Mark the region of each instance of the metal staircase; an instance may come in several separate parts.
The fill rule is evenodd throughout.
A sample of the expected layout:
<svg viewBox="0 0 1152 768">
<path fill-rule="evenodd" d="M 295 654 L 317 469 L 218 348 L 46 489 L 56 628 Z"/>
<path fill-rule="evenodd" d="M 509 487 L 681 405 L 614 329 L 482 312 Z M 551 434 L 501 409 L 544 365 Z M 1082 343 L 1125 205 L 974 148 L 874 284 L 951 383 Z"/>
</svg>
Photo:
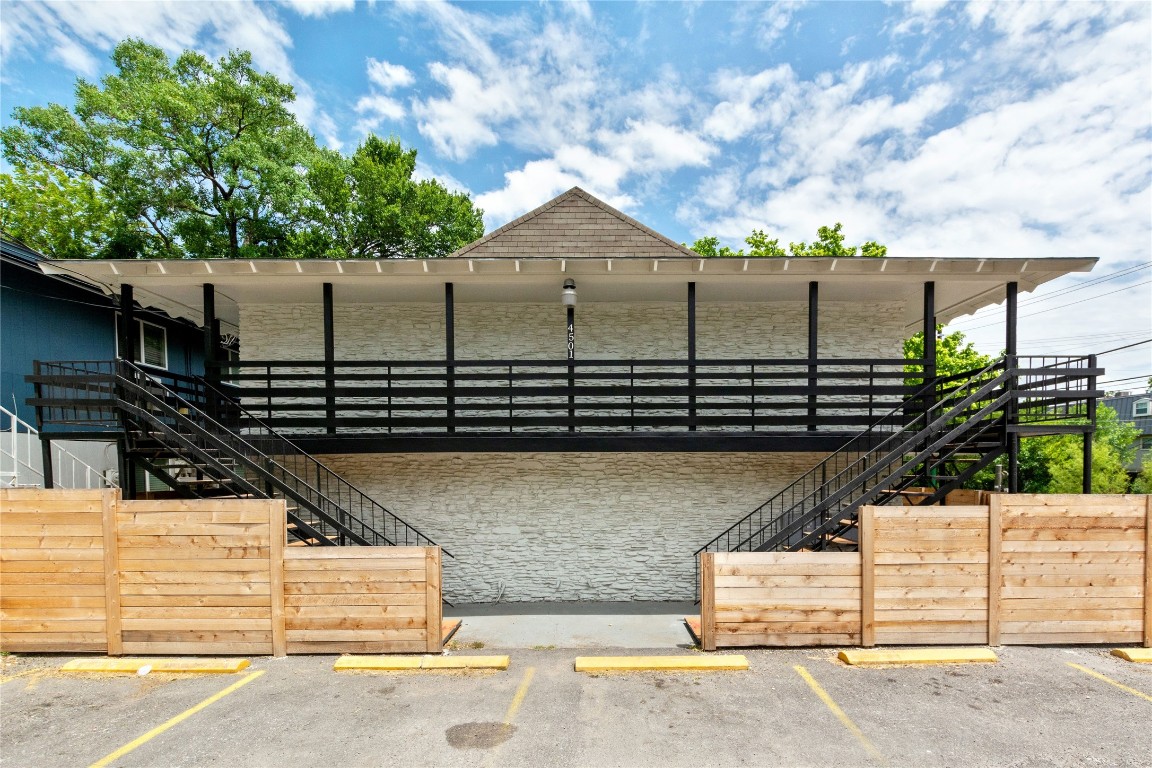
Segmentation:
<svg viewBox="0 0 1152 768">
<path fill-rule="evenodd" d="M 695 552 L 820 550 L 854 545 L 858 509 L 865 505 L 891 503 L 913 486 L 928 487 L 913 503 L 925 505 L 934 504 L 1005 453 L 1013 434 L 1047 434 L 1064 431 L 1067 425 L 1094 419 L 1095 377 L 1103 372 L 1096 368 L 1094 357 L 1059 358 L 1004 357 L 984 369 L 934 380 L 753 511 Z M 951 475 L 941 474 L 948 467 L 964 467 Z"/>
<path fill-rule="evenodd" d="M 185 496 L 227 495 L 288 500 L 287 530 L 296 541 L 308 545 L 367 545 L 436 546 L 434 542 L 273 430 L 240 406 L 236 395 L 217 390 L 202 379 L 144 370 L 128 361 L 38 363 L 31 380 L 36 386 L 35 404 L 40 424 L 65 425 L 71 429 L 119 428 L 127 442 L 126 449 L 139 464 Z"/>
</svg>

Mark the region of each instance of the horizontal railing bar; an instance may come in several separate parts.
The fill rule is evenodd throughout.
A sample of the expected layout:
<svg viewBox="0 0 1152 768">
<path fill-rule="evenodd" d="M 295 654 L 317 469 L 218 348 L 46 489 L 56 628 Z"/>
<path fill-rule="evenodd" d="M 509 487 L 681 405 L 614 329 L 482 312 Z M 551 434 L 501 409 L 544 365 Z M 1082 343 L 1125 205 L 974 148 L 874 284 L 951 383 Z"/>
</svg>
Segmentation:
<svg viewBox="0 0 1152 768">
<path fill-rule="evenodd" d="M 443 369 L 427 373 L 372 372 L 328 374 L 322 371 L 310 372 L 277 372 L 261 374 L 241 374 L 228 377 L 236 389 L 247 389 L 243 382 L 311 382 L 326 383 L 330 381 L 377 382 L 442 382 L 448 379 L 458 383 L 477 381 L 510 382 L 567 382 L 571 377 L 566 370 L 553 373 L 520 373 L 497 370 L 481 373 L 448 372 Z M 812 376 L 806 371 L 776 373 L 741 371 L 710 371 L 697 368 L 694 372 L 687 369 L 674 371 L 601 371 L 575 370 L 577 380 L 618 381 L 705 380 L 772 381 L 808 380 Z M 909 374 L 902 372 L 833 371 L 817 375 L 818 379 L 837 381 L 846 380 L 870 381 L 877 379 L 901 381 L 909 379 Z M 917 385 L 904 384 L 910 388 Z"/>
<path fill-rule="evenodd" d="M 583 426 L 625 427 L 692 426 L 802 426 L 808 424 L 836 426 L 857 426 L 875 423 L 876 419 L 865 416 L 797 416 L 793 417 L 783 416 L 730 417 L 720 416 L 581 416 L 570 417 L 566 413 L 553 416 L 476 417 L 460 415 L 459 410 L 454 418 L 413 416 L 393 417 L 339 417 L 331 419 L 325 417 L 265 418 L 264 422 L 273 428 L 350 427 L 444 427 L 452 423 L 459 430 L 469 427 L 564 427 L 570 425 Z"/>
<path fill-rule="evenodd" d="M 561 360 L 457 359 L 452 361 L 440 360 L 337 360 L 330 363 L 323 360 L 262 360 L 216 361 L 209 363 L 210 367 L 225 369 L 248 367 L 323 367 L 331 365 L 337 368 L 356 367 L 443 367 L 448 364 L 457 367 L 481 366 L 546 367 L 567 368 L 570 364 L 577 366 L 684 366 L 689 365 L 796 366 L 857 365 L 862 366 L 881 365 L 902 366 L 924 364 L 924 359 L 882 358 L 819 358 L 812 360 L 805 358 L 698 358 L 694 360 L 683 359 L 617 358 L 588 358 L 573 361 Z"/>
</svg>

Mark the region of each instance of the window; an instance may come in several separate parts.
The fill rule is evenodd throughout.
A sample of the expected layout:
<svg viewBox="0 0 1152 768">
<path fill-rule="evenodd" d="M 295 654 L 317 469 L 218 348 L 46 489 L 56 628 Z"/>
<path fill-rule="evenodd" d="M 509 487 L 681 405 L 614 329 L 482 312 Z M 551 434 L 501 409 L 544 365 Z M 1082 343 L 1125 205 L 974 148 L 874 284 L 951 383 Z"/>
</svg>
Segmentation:
<svg viewBox="0 0 1152 768">
<path fill-rule="evenodd" d="M 163 327 L 142 321 L 137 319 L 137 331 L 134 341 L 134 349 L 135 357 L 140 363 L 150 366 L 162 368 L 168 368 L 168 356 L 166 331 Z M 119 343 L 120 339 L 119 330 L 121 319 L 117 314 L 117 355 L 120 355 Z"/>
<path fill-rule="evenodd" d="M 1138 442 L 1138 449 L 1144 451 L 1148 450 L 1152 450 L 1152 436 L 1143 436 Z"/>
<path fill-rule="evenodd" d="M 1133 417 L 1145 417 L 1152 414 L 1152 400 L 1148 399 L 1142 399 L 1135 402 L 1133 406 Z"/>
</svg>

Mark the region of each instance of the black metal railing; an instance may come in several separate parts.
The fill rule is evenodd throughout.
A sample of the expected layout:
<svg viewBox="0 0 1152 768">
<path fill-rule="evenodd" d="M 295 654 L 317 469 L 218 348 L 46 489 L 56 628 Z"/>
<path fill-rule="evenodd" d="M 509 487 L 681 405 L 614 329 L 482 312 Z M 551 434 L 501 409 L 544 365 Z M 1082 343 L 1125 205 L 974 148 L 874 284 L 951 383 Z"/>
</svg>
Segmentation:
<svg viewBox="0 0 1152 768">
<path fill-rule="evenodd" d="M 855 433 L 885 413 L 900 421 L 904 416 L 893 411 L 917 388 L 906 382 L 905 360 L 823 359 L 735 359 L 731 360 L 433 361 L 248 361 L 220 364 L 220 379 L 237 387 L 248 410 L 259 412 L 268 426 L 291 435 L 390 433 L 420 435 L 576 432 L 586 434 L 625 432 L 663 433 L 691 431 L 737 432 L 812 431 Z"/>
<path fill-rule="evenodd" d="M 948 460 L 964 452 L 978 457 L 966 473 L 951 478 L 917 503 L 933 503 L 1005 451 L 1008 427 L 1022 417 L 1050 422 L 1076 420 L 1091 414 L 1096 396 L 1095 377 L 1103 372 L 1095 367 L 1095 357 L 1057 358 L 1008 357 L 979 370 L 934 380 L 910 396 L 908 402 L 918 407 L 895 409 L 694 553 L 709 551 L 756 551 L 813 547 L 855 524 L 857 509 L 867 503 L 887 503 L 919 478 L 923 482 Z M 898 411 L 909 416 L 901 425 L 894 417 Z"/>
<path fill-rule="evenodd" d="M 134 451 L 145 450 L 150 443 L 238 493 L 264 497 L 285 497 L 297 510 L 289 513 L 296 537 L 313 544 L 347 543 L 376 545 L 435 546 L 431 540 L 243 409 L 232 395 L 197 378 L 147 370 L 124 360 L 88 362 L 37 363 L 31 378 L 36 389 L 35 405 L 41 424 L 124 428 Z"/>
</svg>

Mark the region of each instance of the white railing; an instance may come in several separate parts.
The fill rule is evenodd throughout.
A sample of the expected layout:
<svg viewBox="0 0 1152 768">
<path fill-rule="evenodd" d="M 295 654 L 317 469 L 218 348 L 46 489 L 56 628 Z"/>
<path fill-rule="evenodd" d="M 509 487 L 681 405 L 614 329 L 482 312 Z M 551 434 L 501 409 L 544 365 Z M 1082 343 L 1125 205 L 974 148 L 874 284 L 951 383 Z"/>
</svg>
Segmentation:
<svg viewBox="0 0 1152 768">
<path fill-rule="evenodd" d="M 0 442 L 0 487 L 42 487 L 44 483 L 44 474 L 41 466 L 39 434 L 36 429 L 5 407 L 0 406 L 0 414 L 7 418 L 9 427 L 4 436 L 9 439 Z M 52 447 L 53 454 L 52 473 L 54 486 L 59 488 L 78 489 L 113 488 L 118 487 L 116 482 L 60 445 L 55 443 Z"/>
</svg>

